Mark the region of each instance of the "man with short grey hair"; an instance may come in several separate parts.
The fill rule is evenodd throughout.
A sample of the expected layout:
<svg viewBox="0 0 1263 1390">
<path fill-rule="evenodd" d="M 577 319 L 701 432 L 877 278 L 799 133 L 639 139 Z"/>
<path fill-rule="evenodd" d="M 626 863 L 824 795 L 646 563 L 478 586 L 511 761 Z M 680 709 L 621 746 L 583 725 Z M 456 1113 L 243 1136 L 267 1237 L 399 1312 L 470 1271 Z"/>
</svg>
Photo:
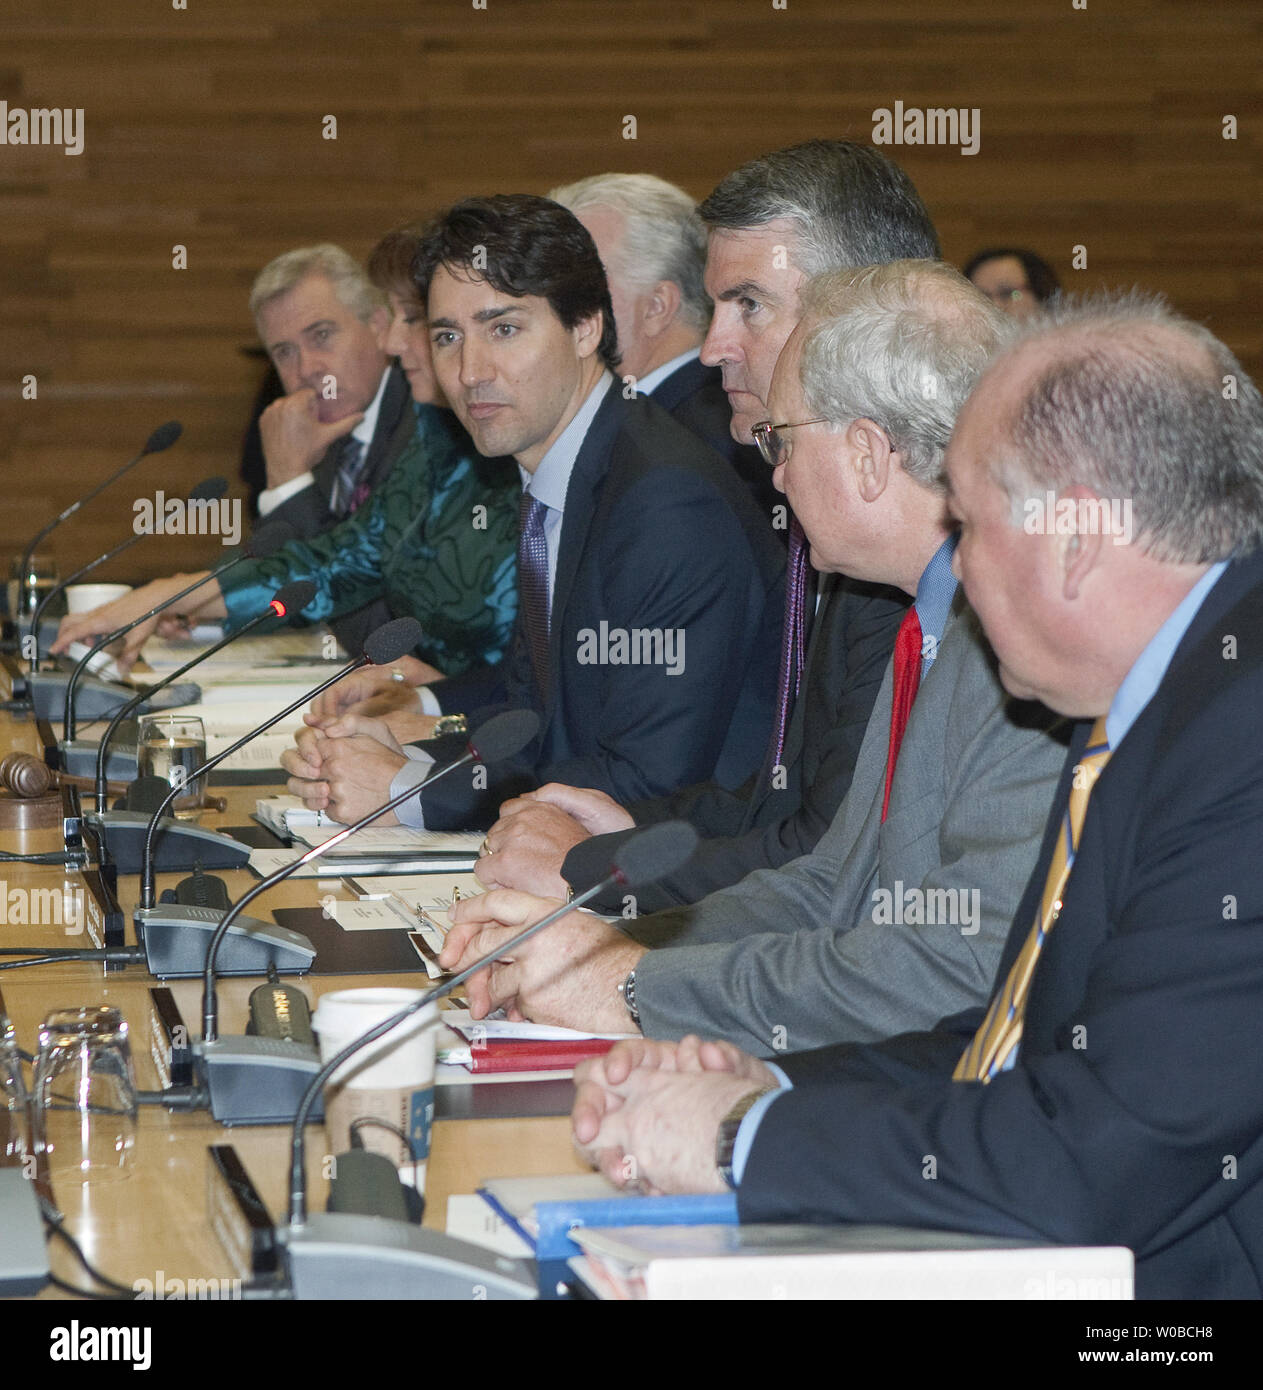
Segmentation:
<svg viewBox="0 0 1263 1390">
<path fill-rule="evenodd" d="M 267 407 L 258 420 L 268 484 L 259 497 L 256 535 L 281 522 L 302 539 L 314 535 L 352 514 L 384 479 L 416 429 L 407 381 L 381 345 L 390 322 L 385 300 L 356 260 L 335 244 L 322 244 L 288 251 L 271 262 L 257 275 L 250 297 L 250 311 L 286 394 Z"/>
<path fill-rule="evenodd" d="M 1233 355 L 1208 333 L 1149 300 L 1061 305 L 992 364 L 960 415 L 946 459 L 952 510 L 962 525 L 955 566 L 995 649 L 1004 686 L 1078 720 L 1031 879 L 1013 920 L 989 1004 L 943 1020 L 931 1031 L 780 1059 L 775 1070 L 731 1048 L 690 1041 L 620 1047 L 578 1077 L 575 1137 L 611 1177 L 673 1192 L 735 1189 L 742 1221 L 875 1222 L 1069 1246 L 1124 1246 L 1134 1252 L 1137 1298 L 1259 1299 L 1263 1294 L 1263 1133 L 1263 749 L 1255 732 L 1263 691 L 1263 398 Z M 1131 504 L 1134 534 L 1130 542 L 1095 525 L 1114 502 Z M 1031 523 L 1050 492 L 1057 512 Z"/>
<path fill-rule="evenodd" d="M 500 1005 L 541 1021 L 604 1032 L 633 1025 L 657 1039 L 704 1031 L 762 1055 L 847 1040 L 871 1040 L 932 1023 L 945 1012 L 979 1002 L 989 988 L 1012 914 L 1032 865 L 1064 750 L 1063 729 L 1044 709 L 1011 707 L 951 571 L 954 546 L 939 470 L 952 419 L 995 350 L 1012 330 L 1011 322 L 953 269 L 940 262 L 914 261 L 835 272 L 808 282 L 801 295 L 804 316 L 779 357 L 769 396 L 774 426 L 755 429 L 775 465 L 775 480 L 802 522 L 816 567 L 897 588 L 914 598 L 867 727 L 848 795 L 815 850 L 782 868 L 759 871 L 691 906 L 626 922 L 624 933 L 584 919 L 563 920 L 467 985 L 475 1015 Z M 442 963 L 461 969 L 551 906 L 549 900 L 501 890 L 458 906 Z"/>
<path fill-rule="evenodd" d="M 707 236 L 689 194 L 655 175 L 610 173 L 593 176 L 552 190 L 549 197 L 571 210 L 592 236 L 607 272 L 621 358 L 620 372 L 626 389 L 640 390 L 729 460 L 748 486 L 770 526 L 776 498 L 767 469 L 755 448 L 732 437 L 731 417 L 719 370 L 701 363 L 698 355 L 710 321 L 711 305 L 703 284 Z"/>
</svg>

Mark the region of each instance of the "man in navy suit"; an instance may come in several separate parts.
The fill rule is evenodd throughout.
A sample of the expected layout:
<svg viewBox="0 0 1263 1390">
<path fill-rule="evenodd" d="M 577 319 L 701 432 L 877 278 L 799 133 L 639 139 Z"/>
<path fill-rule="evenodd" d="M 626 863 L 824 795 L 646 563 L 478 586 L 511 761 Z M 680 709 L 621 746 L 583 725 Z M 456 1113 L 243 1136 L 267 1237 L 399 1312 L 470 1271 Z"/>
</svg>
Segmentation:
<svg viewBox="0 0 1263 1390">
<path fill-rule="evenodd" d="M 577 1139 L 610 1176 L 668 1191 L 716 1191 L 735 1185 L 743 1221 L 871 1221 L 1072 1244 L 1126 1244 L 1136 1255 L 1136 1293 L 1143 1297 L 1261 1297 L 1263 1285 L 1263 753 L 1257 734 L 1263 674 L 1263 400 L 1232 354 L 1207 331 L 1138 296 L 1060 308 L 996 360 L 962 411 L 946 457 L 952 508 L 962 527 L 955 565 L 995 650 L 1006 689 L 1080 720 L 1037 863 L 1002 957 L 991 1005 L 879 1044 L 825 1048 L 764 1065 L 727 1044 L 624 1044 L 582 1072 L 573 1121 Z"/>
<path fill-rule="evenodd" d="M 572 214 L 549 199 L 520 195 L 468 200 L 439 217 L 423 237 L 413 270 L 428 311 L 435 371 L 446 396 L 484 456 L 513 454 L 523 475 L 519 624 L 508 659 L 492 672 L 436 682 L 424 692 L 420 716 L 397 712 L 393 728 L 406 737 L 424 737 L 434 713 L 456 722 L 498 705 L 536 709 L 543 720 L 540 735 L 518 760 L 446 779 L 401 812 L 404 823 L 447 828 L 491 825 L 501 800 L 550 778 L 598 788 L 620 799 L 659 794 L 710 775 L 734 786 L 755 769 L 764 747 L 774 691 L 784 553 L 731 467 L 657 405 L 620 384 L 614 326 L 604 273 L 592 239 Z M 382 722 L 351 714 L 332 727 L 305 731 L 283 760 L 303 798 L 348 822 L 423 778 L 433 749 L 402 749 Z"/>
</svg>

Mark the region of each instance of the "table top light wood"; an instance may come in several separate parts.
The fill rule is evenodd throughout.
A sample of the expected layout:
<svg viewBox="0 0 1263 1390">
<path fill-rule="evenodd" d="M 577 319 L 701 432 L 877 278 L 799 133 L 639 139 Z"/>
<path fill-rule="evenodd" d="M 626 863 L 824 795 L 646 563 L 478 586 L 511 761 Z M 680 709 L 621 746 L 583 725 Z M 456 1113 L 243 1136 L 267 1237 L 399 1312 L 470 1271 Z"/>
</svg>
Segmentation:
<svg viewBox="0 0 1263 1390">
<path fill-rule="evenodd" d="M 96 1267 L 122 1284 L 156 1280 L 160 1269 L 165 1281 L 231 1277 L 231 1264 L 212 1230 L 207 1212 L 208 1149 L 214 1144 L 233 1144 L 274 1219 L 283 1217 L 288 1196 L 289 1126 L 222 1127 L 206 1112 L 183 1114 L 146 1104 L 140 1111 L 130 1174 L 118 1180 L 54 1193 L 71 1229 Z M 426 1183 L 426 1225 L 443 1229 L 449 1195 L 473 1192 L 485 1178 L 587 1171 L 572 1149 L 567 1119 L 566 1118 L 438 1120 L 434 1127 Z M 38 1023 L 52 1009 L 104 1003 L 118 1007 L 129 1025 L 138 1088 L 157 1089 L 159 1082 L 148 1044 L 149 989 L 157 983 L 141 965 L 107 975 L 100 964 L 64 963 L 0 972 L 0 992 L 23 1049 L 34 1052 Z M 0 873 L 6 895 L 40 889 L 71 893 L 83 888 L 78 872 L 49 867 L 2 863 Z M 305 880 L 282 882 L 251 910 L 266 920 L 276 908 L 310 906 L 326 893 L 351 897 L 339 880 Z M 297 980 L 313 1005 L 328 991 L 377 983 L 413 987 L 425 983 L 415 975 L 349 976 L 322 975 Z M 210 827 L 245 823 L 257 799 L 281 788 L 215 787 L 228 803 L 224 813 L 205 812 L 199 822 Z M 0 945 L 65 946 L 80 942 L 61 925 L 28 925 L 0 922 Z M 224 1034 L 244 1032 L 248 997 L 258 978 L 225 979 L 219 989 Z M 326 1154 L 323 1127 L 308 1126 L 307 1163 L 313 1208 L 324 1206 Z M 0 714 L 0 751 L 41 751 L 35 723 Z M 0 849 L 23 853 L 58 849 L 60 830 L 0 833 Z M 200 980 L 168 981 L 185 1020 L 194 1028 L 200 1015 Z M 84 1282 L 67 1249 L 55 1242 L 51 1249 L 53 1270 L 70 1282 Z M 233 899 L 258 880 L 248 869 L 222 873 Z M 121 877 L 118 897 L 129 920 L 138 895 L 138 878 Z M 186 875 L 158 875 L 158 893 Z"/>
</svg>

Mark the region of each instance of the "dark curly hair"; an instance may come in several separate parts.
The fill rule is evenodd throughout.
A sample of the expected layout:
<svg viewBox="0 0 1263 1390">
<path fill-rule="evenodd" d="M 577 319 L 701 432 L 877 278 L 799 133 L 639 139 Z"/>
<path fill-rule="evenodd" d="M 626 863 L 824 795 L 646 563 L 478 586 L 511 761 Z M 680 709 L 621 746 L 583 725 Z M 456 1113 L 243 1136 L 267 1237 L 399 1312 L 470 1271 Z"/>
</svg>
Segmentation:
<svg viewBox="0 0 1263 1390">
<path fill-rule="evenodd" d="M 433 277 L 440 265 L 472 272 L 502 293 L 516 297 L 533 296 L 544 297 L 566 329 L 600 311 L 603 321 L 598 356 L 614 372 L 620 363 L 612 305 L 604 269 L 591 236 L 574 215 L 559 204 L 537 195 L 518 194 L 466 199 L 439 214 L 422 232 L 412 264 L 412 276 L 422 303 L 426 302 Z"/>
</svg>

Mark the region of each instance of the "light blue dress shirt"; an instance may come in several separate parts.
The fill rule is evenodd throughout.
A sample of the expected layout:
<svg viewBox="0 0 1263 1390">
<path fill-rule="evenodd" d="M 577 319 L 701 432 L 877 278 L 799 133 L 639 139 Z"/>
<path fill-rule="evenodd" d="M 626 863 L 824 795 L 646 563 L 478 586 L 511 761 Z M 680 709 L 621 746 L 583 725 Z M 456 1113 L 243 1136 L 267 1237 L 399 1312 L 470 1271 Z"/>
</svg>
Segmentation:
<svg viewBox="0 0 1263 1390">
<path fill-rule="evenodd" d="M 551 609 L 566 496 L 572 472 L 587 434 L 605 396 L 614 383 L 614 376 L 606 370 L 532 473 L 519 465 L 524 490 L 548 508 L 543 524 L 548 566 L 548 600 Z M 395 775 L 390 788 L 390 797 L 399 796 L 407 787 L 420 785 L 434 761 L 430 753 L 407 744 L 404 751 L 409 760 Z M 401 825 L 425 829 L 421 799 L 404 802 L 395 813 Z M 440 713 L 435 696 L 425 687 L 420 687 L 421 711 L 430 714 Z"/>
<path fill-rule="evenodd" d="M 934 662 L 959 584 L 950 567 L 960 534 L 954 530 L 944 541 L 926 566 L 918 582 L 914 606 L 922 629 L 923 645 L 921 680 Z M 761 1096 L 746 1114 L 738 1130 L 733 1152 L 733 1178 L 739 1185 L 759 1123 L 779 1094 L 778 1089 Z M 766 1063 L 776 1076 L 782 1089 L 792 1089 L 792 1084 L 781 1069 L 772 1063 Z"/>
</svg>

